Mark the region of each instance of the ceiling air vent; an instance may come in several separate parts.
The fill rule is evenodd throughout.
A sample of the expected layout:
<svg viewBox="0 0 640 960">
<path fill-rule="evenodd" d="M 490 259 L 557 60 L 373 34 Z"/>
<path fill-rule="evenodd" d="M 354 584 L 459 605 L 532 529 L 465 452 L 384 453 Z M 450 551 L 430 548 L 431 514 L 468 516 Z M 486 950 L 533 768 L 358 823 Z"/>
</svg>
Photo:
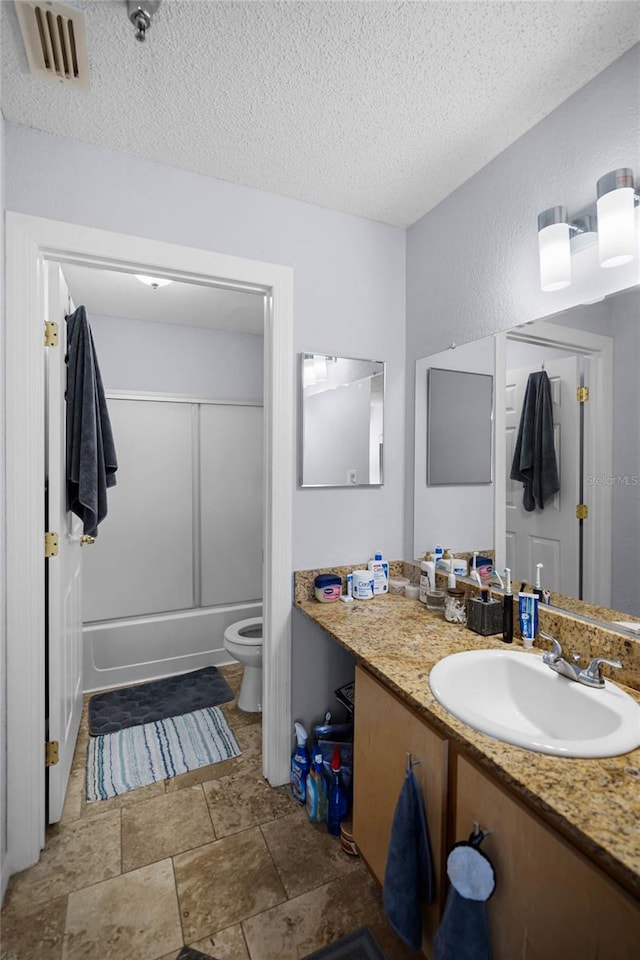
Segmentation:
<svg viewBox="0 0 640 960">
<path fill-rule="evenodd" d="M 88 90 L 90 86 L 86 36 L 86 18 L 84 12 L 53 0 L 34 2 L 30 0 L 15 0 L 15 6 L 31 73 L 35 76 L 62 83 L 81 90 Z"/>
</svg>

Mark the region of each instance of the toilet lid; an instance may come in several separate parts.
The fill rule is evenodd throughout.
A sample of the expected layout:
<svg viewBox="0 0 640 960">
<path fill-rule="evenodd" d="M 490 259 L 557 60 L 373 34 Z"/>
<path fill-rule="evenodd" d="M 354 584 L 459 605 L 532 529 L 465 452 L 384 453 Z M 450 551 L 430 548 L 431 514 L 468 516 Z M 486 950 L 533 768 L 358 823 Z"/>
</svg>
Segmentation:
<svg viewBox="0 0 640 960">
<path fill-rule="evenodd" d="M 258 641 L 262 642 L 263 630 L 263 622 L 261 617 L 256 618 L 252 618 L 230 625 L 226 633 L 229 638 L 235 643 L 253 646 L 257 645 Z"/>
</svg>

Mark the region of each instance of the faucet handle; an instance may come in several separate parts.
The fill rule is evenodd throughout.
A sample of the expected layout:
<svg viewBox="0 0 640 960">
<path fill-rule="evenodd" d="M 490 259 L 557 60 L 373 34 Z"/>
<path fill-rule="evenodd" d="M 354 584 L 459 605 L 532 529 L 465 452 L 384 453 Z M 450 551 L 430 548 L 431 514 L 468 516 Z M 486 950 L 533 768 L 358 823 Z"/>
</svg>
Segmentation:
<svg viewBox="0 0 640 960">
<path fill-rule="evenodd" d="M 597 657 L 592 660 L 587 668 L 581 671 L 580 676 L 581 682 L 593 687 L 604 687 L 605 682 L 600 669 L 602 664 L 621 669 L 622 665 L 620 661 L 601 657 Z"/>
<path fill-rule="evenodd" d="M 543 662 L 546 664 L 552 664 L 557 662 L 562 656 L 562 648 L 559 642 L 553 637 L 543 631 L 540 631 L 540 636 L 552 644 L 552 649 L 550 652 L 546 652 L 543 656 Z"/>
</svg>

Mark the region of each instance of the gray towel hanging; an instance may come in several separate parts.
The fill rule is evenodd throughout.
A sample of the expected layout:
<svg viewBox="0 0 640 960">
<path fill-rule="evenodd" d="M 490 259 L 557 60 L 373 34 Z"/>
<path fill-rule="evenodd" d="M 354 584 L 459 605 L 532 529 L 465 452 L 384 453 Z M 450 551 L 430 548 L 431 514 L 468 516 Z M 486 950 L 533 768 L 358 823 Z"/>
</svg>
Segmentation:
<svg viewBox="0 0 640 960">
<path fill-rule="evenodd" d="M 84 535 L 96 537 L 99 523 L 107 516 L 107 488 L 116 485 L 117 457 L 101 377 L 92 336 L 84 306 L 79 306 L 74 313 L 66 317 L 67 325 L 66 459 L 68 509 L 82 519 Z"/>
<path fill-rule="evenodd" d="M 554 441 L 552 401 L 549 378 L 545 370 L 530 374 L 528 379 L 511 469 L 510 478 L 523 483 L 523 506 L 526 511 L 531 512 L 537 507 L 542 510 L 547 500 L 560 489 Z"/>
</svg>

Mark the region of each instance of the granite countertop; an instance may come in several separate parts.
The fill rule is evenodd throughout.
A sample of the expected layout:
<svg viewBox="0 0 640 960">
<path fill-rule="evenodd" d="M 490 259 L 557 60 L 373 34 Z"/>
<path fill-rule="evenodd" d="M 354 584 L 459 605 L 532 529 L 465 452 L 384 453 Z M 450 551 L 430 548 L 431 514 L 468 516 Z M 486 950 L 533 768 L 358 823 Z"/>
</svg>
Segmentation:
<svg viewBox="0 0 640 960">
<path fill-rule="evenodd" d="M 357 657 L 361 664 L 448 738 L 461 744 L 475 759 L 537 813 L 640 899 L 640 748 L 626 755 L 601 759 L 580 759 L 559 757 L 528 751 L 487 737 L 455 718 L 438 703 L 430 692 L 428 674 L 437 661 L 450 653 L 481 648 L 506 649 L 499 637 L 480 637 L 462 626 L 447 623 L 442 616 L 428 611 L 421 602 L 389 594 L 363 602 L 343 603 L 320 603 L 314 600 L 300 600 L 294 605 L 341 645 Z M 526 655 L 540 655 L 540 651 L 526 651 L 515 641 L 509 649 L 521 650 Z M 624 689 L 640 703 L 639 691 Z"/>
</svg>

